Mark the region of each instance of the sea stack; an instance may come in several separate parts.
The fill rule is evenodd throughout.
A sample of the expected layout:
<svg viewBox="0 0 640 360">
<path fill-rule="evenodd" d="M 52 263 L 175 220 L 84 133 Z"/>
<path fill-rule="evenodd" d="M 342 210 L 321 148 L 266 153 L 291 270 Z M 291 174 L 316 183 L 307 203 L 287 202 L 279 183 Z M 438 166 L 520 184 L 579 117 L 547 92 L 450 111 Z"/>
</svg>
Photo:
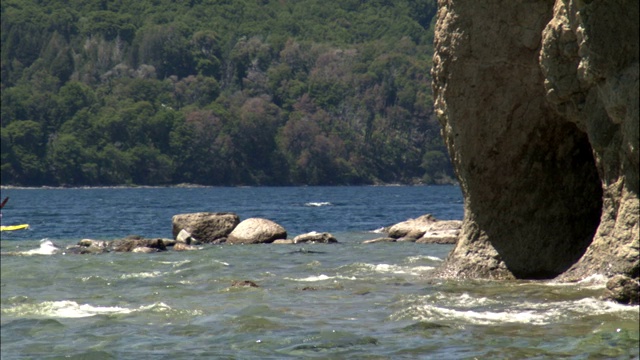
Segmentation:
<svg viewBox="0 0 640 360">
<path fill-rule="evenodd" d="M 592 274 L 621 275 L 638 283 L 639 269 L 639 151 L 639 92 L 638 88 L 639 60 L 639 5 L 637 0 L 609 1 L 584 1 L 558 0 L 554 2 L 441 0 L 439 4 L 432 73 L 435 108 L 465 199 L 465 215 L 459 241 L 441 269 L 441 275 L 486 278 L 505 278 L 578 280 Z"/>
</svg>

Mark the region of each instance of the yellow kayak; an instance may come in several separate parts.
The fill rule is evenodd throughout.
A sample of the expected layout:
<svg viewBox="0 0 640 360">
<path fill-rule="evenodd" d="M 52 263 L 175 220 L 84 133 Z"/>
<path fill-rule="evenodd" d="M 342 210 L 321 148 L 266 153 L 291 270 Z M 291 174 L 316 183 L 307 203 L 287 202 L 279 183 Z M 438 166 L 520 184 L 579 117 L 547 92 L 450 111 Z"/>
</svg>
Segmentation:
<svg viewBox="0 0 640 360">
<path fill-rule="evenodd" d="M 26 224 L 18 224 L 20 225 L 1 226 L 0 227 L 0 231 L 11 231 L 28 229 L 30 225 Z"/>
</svg>

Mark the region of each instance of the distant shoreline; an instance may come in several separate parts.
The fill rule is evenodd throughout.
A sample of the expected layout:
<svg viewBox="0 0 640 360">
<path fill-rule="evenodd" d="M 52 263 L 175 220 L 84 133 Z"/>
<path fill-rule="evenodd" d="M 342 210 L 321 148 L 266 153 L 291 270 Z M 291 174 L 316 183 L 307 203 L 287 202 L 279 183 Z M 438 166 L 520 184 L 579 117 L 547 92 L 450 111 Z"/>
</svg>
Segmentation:
<svg viewBox="0 0 640 360">
<path fill-rule="evenodd" d="M 147 188 L 151 189 L 170 188 L 246 188 L 269 187 L 277 188 L 288 187 L 406 187 L 429 187 L 452 186 L 459 186 L 459 183 L 455 182 L 456 183 L 436 184 L 380 184 L 358 185 L 210 185 L 188 184 L 181 184 L 160 186 L 142 185 L 125 185 L 103 186 L 27 186 L 5 185 L 0 185 L 0 190 L 24 190 L 47 189 L 55 190 L 74 189 L 140 189 Z"/>
</svg>

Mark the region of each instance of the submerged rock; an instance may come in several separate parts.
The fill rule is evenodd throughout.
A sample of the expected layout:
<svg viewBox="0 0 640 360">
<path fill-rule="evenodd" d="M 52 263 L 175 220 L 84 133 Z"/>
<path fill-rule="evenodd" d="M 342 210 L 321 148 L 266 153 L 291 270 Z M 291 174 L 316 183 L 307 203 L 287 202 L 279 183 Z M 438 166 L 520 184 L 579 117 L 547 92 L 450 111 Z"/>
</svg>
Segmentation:
<svg viewBox="0 0 640 360">
<path fill-rule="evenodd" d="M 364 244 L 368 244 L 386 242 L 396 242 L 397 240 L 397 239 L 389 237 L 379 237 L 381 238 L 377 238 L 363 241 L 362 243 Z"/>
<path fill-rule="evenodd" d="M 186 251 L 199 250 L 199 248 L 197 246 L 185 244 L 185 243 L 178 242 L 174 245 L 173 250 L 176 251 Z"/>
<path fill-rule="evenodd" d="M 110 250 L 108 241 L 89 239 L 81 239 L 76 245 L 67 247 L 65 250 L 65 253 L 70 254 L 99 254 L 111 251 Z"/>
<path fill-rule="evenodd" d="M 113 251 L 118 252 L 149 252 L 166 251 L 167 249 L 163 239 L 158 238 L 154 239 L 147 239 L 136 236 L 132 237 L 128 237 L 120 240 L 115 240 L 108 245 Z M 140 249 L 138 248 L 144 248 L 153 249 L 155 250 Z"/>
<path fill-rule="evenodd" d="M 233 281 L 231 285 L 231 287 L 260 287 L 255 282 L 247 280 L 242 280 L 244 281 Z"/>
<path fill-rule="evenodd" d="M 65 249 L 65 254 L 99 254 L 109 252 L 139 252 L 148 253 L 162 251 L 166 251 L 168 246 L 173 246 L 173 240 L 169 239 L 147 239 L 137 235 L 132 235 L 122 239 L 110 241 L 89 239 L 82 239 L 76 245 L 70 246 Z"/>
<path fill-rule="evenodd" d="M 261 218 L 249 218 L 239 223 L 228 236 L 227 242 L 231 244 L 246 244 L 271 243 L 279 239 L 287 239 L 287 232 L 282 226 L 270 220 Z"/>
<path fill-rule="evenodd" d="M 337 239 L 331 234 L 326 232 L 321 232 L 323 233 L 313 231 L 308 233 L 302 234 L 294 237 L 293 242 L 294 244 L 305 243 L 326 243 L 324 244 L 333 243 L 338 243 Z"/>
<path fill-rule="evenodd" d="M 138 246 L 134 248 L 129 252 L 136 253 L 152 253 L 162 251 L 159 249 L 146 246 Z"/>
</svg>

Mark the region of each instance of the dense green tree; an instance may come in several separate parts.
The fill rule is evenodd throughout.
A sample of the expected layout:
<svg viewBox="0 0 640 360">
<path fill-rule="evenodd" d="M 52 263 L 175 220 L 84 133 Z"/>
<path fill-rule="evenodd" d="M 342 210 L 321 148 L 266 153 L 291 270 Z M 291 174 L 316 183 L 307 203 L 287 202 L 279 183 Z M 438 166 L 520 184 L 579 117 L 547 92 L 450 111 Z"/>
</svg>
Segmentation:
<svg viewBox="0 0 640 360">
<path fill-rule="evenodd" d="M 58 184 L 65 185 L 85 185 L 95 183 L 97 179 L 97 174 L 92 167 L 87 168 L 87 164 L 91 163 L 91 160 L 87 158 L 87 151 L 81 142 L 73 134 L 62 134 L 52 138 L 48 145 L 47 157 L 47 161 L 50 173 Z"/>
<path fill-rule="evenodd" d="M 209 185 L 364 184 L 385 182 L 434 183 L 451 181 L 453 174 L 434 116 L 429 76 L 436 0 L 363 1 L 273 0 L 202 1 L 146 0 L 98 1 L 4 0 L 0 3 L 2 152 L 0 168 L 3 184 L 30 185 L 91 185 L 196 183 Z"/>
<path fill-rule="evenodd" d="M 11 179 L 16 183 L 28 185 L 36 185 L 40 183 L 44 180 L 45 170 L 45 165 L 43 160 L 45 152 L 45 141 L 43 129 L 41 124 L 35 121 L 29 120 L 14 121 L 5 127 L 2 127 L 2 141 L 8 143 L 9 147 L 7 154 L 3 151 L 3 160 L 10 164 L 7 168 L 10 172 L 6 175 L 7 179 Z M 3 172 L 3 180 L 5 175 Z"/>
</svg>

